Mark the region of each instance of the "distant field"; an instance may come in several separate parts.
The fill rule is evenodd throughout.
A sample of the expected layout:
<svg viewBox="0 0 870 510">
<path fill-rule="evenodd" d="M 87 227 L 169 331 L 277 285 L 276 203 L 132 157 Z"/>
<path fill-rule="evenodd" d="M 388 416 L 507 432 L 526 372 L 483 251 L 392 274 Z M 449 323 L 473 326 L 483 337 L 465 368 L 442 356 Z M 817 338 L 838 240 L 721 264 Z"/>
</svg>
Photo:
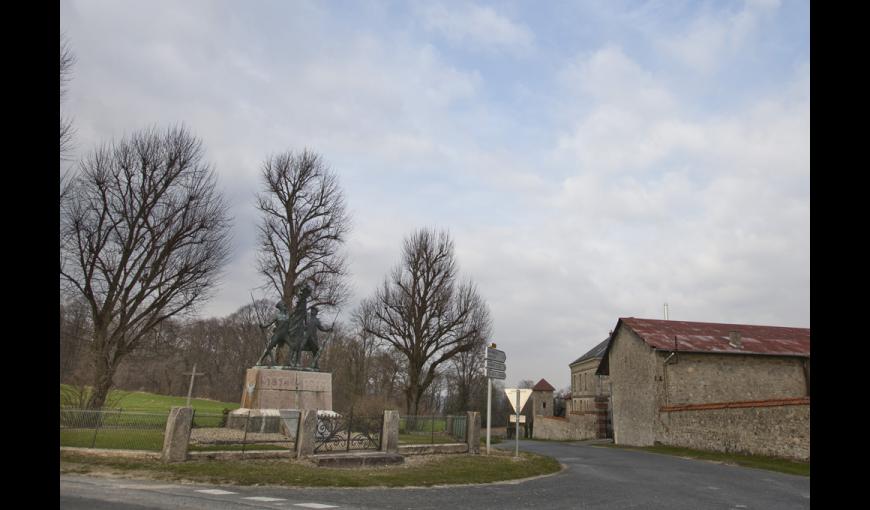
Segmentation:
<svg viewBox="0 0 870 510">
<path fill-rule="evenodd" d="M 173 406 L 186 406 L 186 397 L 161 395 L 145 392 L 134 392 L 119 390 L 111 390 L 108 402 L 114 403 L 113 408 L 120 408 L 126 411 L 157 412 L 169 412 Z M 224 408 L 234 410 L 240 407 L 239 402 L 223 402 L 207 399 L 191 399 L 191 405 L 197 413 L 212 414 L 221 414 Z M 74 391 L 70 386 L 61 384 L 61 403 L 65 392 Z"/>
</svg>

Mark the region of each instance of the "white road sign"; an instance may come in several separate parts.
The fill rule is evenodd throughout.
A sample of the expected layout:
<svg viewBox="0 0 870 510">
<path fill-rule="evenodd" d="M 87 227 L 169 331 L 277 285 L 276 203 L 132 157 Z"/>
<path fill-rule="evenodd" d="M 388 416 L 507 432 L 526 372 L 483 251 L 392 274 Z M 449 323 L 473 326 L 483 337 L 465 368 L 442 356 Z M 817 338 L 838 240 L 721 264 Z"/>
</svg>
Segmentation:
<svg viewBox="0 0 870 510">
<path fill-rule="evenodd" d="M 521 412 L 521 411 L 531 394 L 533 390 L 529 389 L 505 388 L 504 391 L 511 405 L 515 412 Z M 519 409 L 516 408 L 517 391 L 519 394 Z"/>
</svg>

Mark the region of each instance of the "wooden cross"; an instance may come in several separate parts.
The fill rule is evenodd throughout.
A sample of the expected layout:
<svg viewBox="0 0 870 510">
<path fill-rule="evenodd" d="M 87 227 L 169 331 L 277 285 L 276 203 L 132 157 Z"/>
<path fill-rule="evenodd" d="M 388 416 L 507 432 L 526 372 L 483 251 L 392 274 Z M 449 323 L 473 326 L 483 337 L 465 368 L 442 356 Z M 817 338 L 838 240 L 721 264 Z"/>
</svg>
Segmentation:
<svg viewBox="0 0 870 510">
<path fill-rule="evenodd" d="M 190 373 L 185 373 L 182 375 L 190 375 L 191 377 L 189 388 L 189 391 L 187 397 L 187 407 L 190 407 L 190 404 L 194 382 L 195 377 L 201 375 L 205 375 L 205 373 L 196 373 L 196 364 L 194 364 L 193 369 Z"/>
</svg>

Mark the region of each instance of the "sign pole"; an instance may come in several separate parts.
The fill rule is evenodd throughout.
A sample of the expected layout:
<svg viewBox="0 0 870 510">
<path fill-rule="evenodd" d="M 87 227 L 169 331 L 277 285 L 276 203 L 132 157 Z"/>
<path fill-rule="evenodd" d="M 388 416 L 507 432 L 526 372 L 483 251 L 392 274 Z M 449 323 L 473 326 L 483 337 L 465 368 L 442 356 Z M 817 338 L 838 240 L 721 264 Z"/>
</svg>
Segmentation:
<svg viewBox="0 0 870 510">
<path fill-rule="evenodd" d="M 487 421 L 486 444 L 486 452 L 488 456 L 490 453 L 490 445 L 491 423 L 491 393 L 492 379 L 488 377 L 487 378 L 488 383 L 487 388 Z"/>
<path fill-rule="evenodd" d="M 516 442 L 516 446 L 515 457 L 518 457 L 518 450 L 519 432 L 520 400 L 520 392 L 518 388 L 516 391 L 516 436 L 515 438 Z"/>
</svg>

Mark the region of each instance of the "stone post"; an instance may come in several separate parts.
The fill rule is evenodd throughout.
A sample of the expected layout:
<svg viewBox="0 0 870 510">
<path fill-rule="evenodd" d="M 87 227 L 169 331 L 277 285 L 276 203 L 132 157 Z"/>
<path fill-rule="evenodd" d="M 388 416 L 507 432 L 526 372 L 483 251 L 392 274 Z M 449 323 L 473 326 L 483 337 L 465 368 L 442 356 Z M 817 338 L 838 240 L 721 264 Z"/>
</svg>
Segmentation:
<svg viewBox="0 0 870 510">
<path fill-rule="evenodd" d="M 186 460 L 194 410 L 190 407 L 173 407 L 168 417 L 166 425 L 161 459 L 165 462 L 181 462 Z"/>
<path fill-rule="evenodd" d="M 399 413 L 395 410 L 385 410 L 384 412 L 383 425 L 381 433 L 381 445 L 380 450 L 381 452 L 398 453 L 399 419 Z"/>
<path fill-rule="evenodd" d="M 302 409 L 300 413 L 298 425 L 298 431 L 296 437 L 296 456 L 300 459 L 314 454 L 314 444 L 317 425 L 317 411 Z"/>
<path fill-rule="evenodd" d="M 468 446 L 468 454 L 480 454 L 480 440 L 481 418 L 479 412 L 467 411 L 467 426 L 466 435 Z"/>
</svg>

